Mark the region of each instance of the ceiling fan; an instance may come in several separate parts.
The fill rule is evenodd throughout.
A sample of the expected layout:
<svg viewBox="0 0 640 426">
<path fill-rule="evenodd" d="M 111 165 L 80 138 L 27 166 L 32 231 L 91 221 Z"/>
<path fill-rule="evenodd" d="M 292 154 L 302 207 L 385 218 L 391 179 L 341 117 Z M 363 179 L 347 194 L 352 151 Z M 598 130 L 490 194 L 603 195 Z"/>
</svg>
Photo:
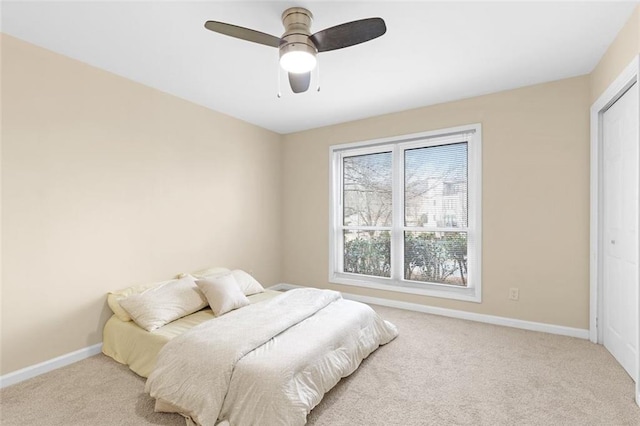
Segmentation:
<svg viewBox="0 0 640 426">
<path fill-rule="evenodd" d="M 315 68 L 317 61 L 316 57 L 317 53 L 339 49 L 366 42 L 381 36 L 386 33 L 386 26 L 384 20 L 380 18 L 370 18 L 358 20 L 342 24 L 311 34 L 310 28 L 313 17 L 309 10 L 299 7 L 288 8 L 282 13 L 282 20 L 285 30 L 281 38 L 254 30 L 218 21 L 207 21 L 204 26 L 209 30 L 229 36 L 269 46 L 279 48 L 280 65 L 287 72 L 291 88 L 294 93 L 304 92 L 309 88 L 311 77 L 311 71 Z"/>
</svg>

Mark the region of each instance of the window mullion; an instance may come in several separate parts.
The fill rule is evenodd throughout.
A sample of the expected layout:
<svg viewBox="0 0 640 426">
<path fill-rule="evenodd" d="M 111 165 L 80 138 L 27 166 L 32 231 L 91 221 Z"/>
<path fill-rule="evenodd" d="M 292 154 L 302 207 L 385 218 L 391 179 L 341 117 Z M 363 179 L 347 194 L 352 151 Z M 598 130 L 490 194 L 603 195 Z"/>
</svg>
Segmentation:
<svg viewBox="0 0 640 426">
<path fill-rule="evenodd" d="M 333 217 L 335 221 L 334 237 L 337 245 L 335 248 L 335 257 L 334 261 L 339 271 L 344 271 L 344 237 L 342 229 L 344 222 L 344 205 L 343 182 L 343 173 L 344 175 L 343 166 L 343 154 L 336 155 L 336 162 L 335 167 L 340 171 L 334 183 L 336 186 L 336 193 L 339 194 L 337 198 L 338 204 L 338 211 L 334 213 Z"/>
<path fill-rule="evenodd" d="M 393 203 L 392 228 L 391 235 L 391 255 L 392 259 L 391 268 L 391 277 L 395 280 L 399 280 L 403 279 L 404 263 L 404 246 L 403 242 L 404 238 L 403 228 L 404 224 L 404 150 L 398 146 L 395 146 L 393 152 L 393 179 L 392 183 L 393 193 L 392 199 Z"/>
</svg>

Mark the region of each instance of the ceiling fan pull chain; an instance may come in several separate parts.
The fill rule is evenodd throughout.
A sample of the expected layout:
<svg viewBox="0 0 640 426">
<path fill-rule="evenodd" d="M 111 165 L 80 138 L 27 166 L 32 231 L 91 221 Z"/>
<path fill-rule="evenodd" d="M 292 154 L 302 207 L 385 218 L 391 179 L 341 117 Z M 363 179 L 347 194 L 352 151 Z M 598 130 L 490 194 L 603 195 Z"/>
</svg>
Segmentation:
<svg viewBox="0 0 640 426">
<path fill-rule="evenodd" d="M 320 66 L 319 61 L 316 66 L 316 76 L 317 88 L 317 92 L 320 92 Z"/>
<path fill-rule="evenodd" d="M 277 98 L 281 98 L 282 97 L 281 88 L 281 73 L 280 66 L 277 66 Z"/>
</svg>

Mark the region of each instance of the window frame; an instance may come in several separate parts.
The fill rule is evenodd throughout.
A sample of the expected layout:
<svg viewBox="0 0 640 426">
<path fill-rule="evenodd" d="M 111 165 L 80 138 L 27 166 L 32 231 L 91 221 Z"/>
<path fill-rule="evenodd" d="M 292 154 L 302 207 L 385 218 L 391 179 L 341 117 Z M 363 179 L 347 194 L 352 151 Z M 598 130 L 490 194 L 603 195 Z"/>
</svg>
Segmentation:
<svg viewBox="0 0 640 426">
<path fill-rule="evenodd" d="M 397 292 L 460 300 L 480 303 L 482 299 L 482 279 L 481 275 L 482 255 L 481 220 L 482 162 L 482 146 L 481 123 L 474 124 L 372 140 L 330 146 L 329 235 L 329 282 L 334 283 Z M 404 265 L 404 231 L 440 231 L 465 232 L 464 228 L 428 227 L 405 227 L 404 207 L 404 150 L 447 144 L 467 141 L 467 195 L 468 199 L 467 218 L 467 287 L 462 287 L 453 285 L 405 280 L 403 275 Z M 343 225 L 343 180 L 342 164 L 344 158 L 359 155 L 375 154 L 382 152 L 392 152 L 392 226 L 368 227 Z M 361 229 L 389 230 L 391 234 L 391 277 L 389 278 L 343 272 L 344 252 L 344 229 L 356 230 Z"/>
</svg>

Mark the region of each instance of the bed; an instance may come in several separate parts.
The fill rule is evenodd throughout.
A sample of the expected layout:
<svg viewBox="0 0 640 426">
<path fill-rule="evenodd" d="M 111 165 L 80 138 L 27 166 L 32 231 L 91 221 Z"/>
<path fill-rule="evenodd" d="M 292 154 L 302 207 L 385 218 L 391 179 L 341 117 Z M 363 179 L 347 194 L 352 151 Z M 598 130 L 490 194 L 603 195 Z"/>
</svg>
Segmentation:
<svg viewBox="0 0 640 426">
<path fill-rule="evenodd" d="M 304 425 L 309 412 L 340 379 L 352 373 L 368 355 L 397 336 L 396 327 L 381 318 L 367 305 L 343 299 L 339 292 L 308 288 L 279 292 L 267 289 L 256 292 L 256 286 L 247 292 L 247 286 L 238 285 L 244 298 L 241 306 L 220 315 L 218 302 L 202 287 L 209 306 L 166 323 L 150 331 L 144 329 L 136 320 L 128 321 L 114 310 L 114 316 L 107 321 L 104 331 L 103 353 L 127 365 L 137 374 L 148 378 L 145 389 L 156 401 L 156 411 L 177 412 L 185 417 L 187 424 L 212 425 Z M 117 295 L 111 299 L 125 306 L 129 298 L 148 292 L 148 288 Z M 196 281 L 198 285 L 214 281 L 210 269 L 208 278 Z M 230 272 L 215 272 L 228 277 Z M 232 287 L 226 281 L 224 291 Z"/>
<path fill-rule="evenodd" d="M 173 338 L 182 334 L 186 331 L 208 320 L 215 318 L 211 309 L 207 307 L 197 312 L 178 319 L 152 332 L 148 332 L 140 327 L 134 321 L 123 321 L 114 314 L 106 322 L 103 333 L 103 343 L 102 352 L 122 364 L 126 365 L 138 375 L 147 378 L 155 366 L 157 355 L 162 347 Z M 263 292 L 248 296 L 252 304 L 280 295 L 281 292 L 267 289 Z"/>
</svg>

